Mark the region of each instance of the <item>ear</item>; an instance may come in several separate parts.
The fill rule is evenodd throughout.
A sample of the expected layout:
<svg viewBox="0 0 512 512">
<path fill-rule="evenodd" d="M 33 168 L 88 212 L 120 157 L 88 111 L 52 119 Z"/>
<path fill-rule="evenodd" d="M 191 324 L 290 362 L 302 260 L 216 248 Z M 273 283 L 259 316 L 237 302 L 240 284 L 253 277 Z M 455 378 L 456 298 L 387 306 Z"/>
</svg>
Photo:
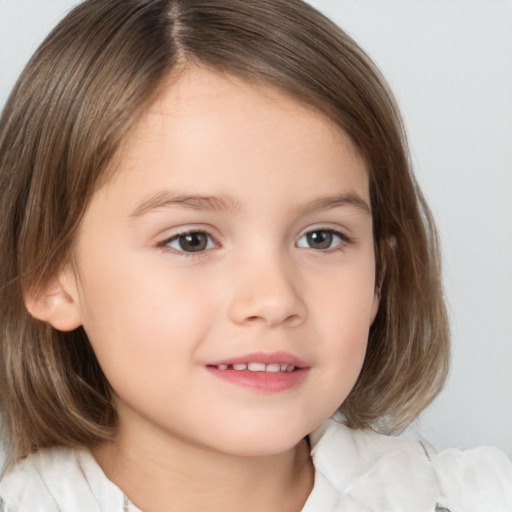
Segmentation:
<svg viewBox="0 0 512 512">
<path fill-rule="evenodd" d="M 372 325 L 376 317 L 378 310 L 380 302 L 380 291 L 376 290 L 374 294 L 373 302 L 371 307 L 370 316 L 370 325 Z"/>
<path fill-rule="evenodd" d="M 382 251 L 381 252 L 381 262 L 382 267 L 377 277 L 378 281 L 376 284 L 373 303 L 371 309 L 371 323 L 372 325 L 377 314 L 380 302 L 381 296 L 381 292 L 387 270 L 386 265 L 386 260 Z M 396 236 L 390 236 L 385 242 L 385 249 L 390 250 L 394 254 L 397 243 Z"/>
<path fill-rule="evenodd" d="M 382 286 L 384 282 L 384 278 L 386 275 L 387 268 L 386 267 L 386 259 L 384 255 L 387 251 L 395 252 L 396 244 L 396 237 L 390 236 L 384 243 L 384 247 L 381 246 L 380 251 L 381 263 L 381 267 L 379 275 L 375 276 L 377 277 L 377 282 L 375 288 L 375 293 L 374 293 L 372 306 L 370 312 L 370 326 L 375 320 L 379 307 L 381 295 Z"/>
<path fill-rule="evenodd" d="M 385 265 L 385 261 L 383 261 L 383 266 L 378 277 L 378 281 L 375 288 L 373 300 L 370 313 L 370 318 L 371 320 L 370 325 L 372 325 L 376 317 L 379 308 L 381 296 L 381 292 L 385 274 L 386 270 Z"/>
<path fill-rule="evenodd" d="M 70 269 L 62 272 L 50 280 L 42 290 L 37 292 L 27 292 L 24 298 L 27 309 L 32 316 L 49 324 L 59 331 L 70 331 L 76 329 L 82 324 L 78 299 L 76 280 Z"/>
</svg>

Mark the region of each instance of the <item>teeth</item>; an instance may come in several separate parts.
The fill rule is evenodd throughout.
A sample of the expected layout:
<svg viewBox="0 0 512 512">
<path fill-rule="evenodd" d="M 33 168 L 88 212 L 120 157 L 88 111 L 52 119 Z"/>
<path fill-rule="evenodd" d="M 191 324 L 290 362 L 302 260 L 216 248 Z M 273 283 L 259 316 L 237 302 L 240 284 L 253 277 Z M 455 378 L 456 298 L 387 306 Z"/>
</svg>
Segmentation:
<svg viewBox="0 0 512 512">
<path fill-rule="evenodd" d="M 262 363 L 249 363 L 248 366 L 248 370 L 250 371 L 257 372 L 261 372 L 266 371 L 266 365 Z"/>
<path fill-rule="evenodd" d="M 291 365 L 275 363 L 266 365 L 263 363 L 259 363 L 251 362 L 249 363 L 239 363 L 231 365 L 223 364 L 218 365 L 216 369 L 222 370 L 226 370 L 230 368 L 239 371 L 248 370 L 252 372 L 266 372 L 271 373 L 288 372 L 293 372 L 296 368 L 295 366 Z"/>
</svg>

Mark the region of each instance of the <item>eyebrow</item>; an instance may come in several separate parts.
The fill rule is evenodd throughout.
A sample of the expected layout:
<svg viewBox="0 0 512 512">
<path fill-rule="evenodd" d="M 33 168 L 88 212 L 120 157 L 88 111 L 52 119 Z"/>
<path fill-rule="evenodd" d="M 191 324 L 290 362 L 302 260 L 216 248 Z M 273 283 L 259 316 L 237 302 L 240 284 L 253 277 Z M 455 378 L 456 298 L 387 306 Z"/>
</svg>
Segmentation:
<svg viewBox="0 0 512 512">
<path fill-rule="evenodd" d="M 242 203 L 228 196 L 220 195 L 221 196 L 200 195 L 180 194 L 164 191 L 155 194 L 144 201 L 130 212 L 129 217 L 134 218 L 140 217 L 154 210 L 179 207 L 180 208 L 202 211 L 225 211 L 237 213 L 241 212 L 243 208 Z M 353 206 L 365 213 L 371 216 L 372 213 L 369 204 L 356 193 L 347 193 L 318 198 L 301 205 L 296 208 L 296 213 L 299 215 L 337 208 L 344 206 Z"/>
<path fill-rule="evenodd" d="M 370 206 L 361 196 L 354 192 L 349 192 L 351 193 L 339 194 L 315 199 L 298 207 L 296 212 L 299 214 L 314 213 L 320 211 L 332 209 L 344 206 L 352 206 L 371 216 L 373 214 Z"/>
<path fill-rule="evenodd" d="M 193 210 L 228 211 L 239 212 L 242 208 L 241 203 L 227 196 L 192 195 L 186 194 L 179 194 L 163 191 L 155 194 L 143 202 L 130 212 L 129 216 L 135 218 L 140 217 L 153 210 L 178 207 Z"/>
</svg>

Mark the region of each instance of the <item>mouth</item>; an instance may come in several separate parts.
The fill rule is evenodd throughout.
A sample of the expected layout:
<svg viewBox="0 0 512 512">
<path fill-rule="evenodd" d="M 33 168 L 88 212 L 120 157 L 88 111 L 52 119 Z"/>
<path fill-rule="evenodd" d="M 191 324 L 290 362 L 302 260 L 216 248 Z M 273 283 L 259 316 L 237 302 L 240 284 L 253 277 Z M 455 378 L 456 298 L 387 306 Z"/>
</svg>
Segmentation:
<svg viewBox="0 0 512 512">
<path fill-rule="evenodd" d="M 266 393 L 276 393 L 292 389 L 300 385 L 307 378 L 310 368 L 307 363 L 292 355 L 284 352 L 270 354 L 260 353 L 217 362 L 205 365 L 212 374 L 228 383 L 250 389 L 254 391 Z"/>
<path fill-rule="evenodd" d="M 268 364 L 253 362 L 247 363 L 221 364 L 213 367 L 221 371 L 229 370 L 242 371 L 246 370 L 252 372 L 284 373 L 285 372 L 289 373 L 294 371 L 298 368 L 294 365 L 283 363 L 276 363 Z"/>
</svg>

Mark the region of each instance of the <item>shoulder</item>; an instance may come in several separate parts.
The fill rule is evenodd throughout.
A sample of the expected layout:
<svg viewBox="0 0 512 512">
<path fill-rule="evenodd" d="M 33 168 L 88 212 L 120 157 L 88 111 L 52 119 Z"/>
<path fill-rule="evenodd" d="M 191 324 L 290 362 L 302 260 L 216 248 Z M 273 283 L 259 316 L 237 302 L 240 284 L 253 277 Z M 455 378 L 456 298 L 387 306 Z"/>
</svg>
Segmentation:
<svg viewBox="0 0 512 512">
<path fill-rule="evenodd" d="M 0 500 L 6 512 L 56 512 L 64 510 L 95 512 L 122 512 L 124 496 L 116 486 L 107 480 L 101 469 L 88 451 L 63 448 L 54 448 L 41 451 L 19 462 L 13 470 L 4 475 L 0 482 Z"/>
<path fill-rule="evenodd" d="M 312 453 L 316 471 L 337 492 L 339 503 L 357 503 L 362 506 L 353 510 L 376 511 L 424 511 L 447 510 L 451 512 L 487 512 L 512 511 L 512 464 L 499 450 L 491 448 L 480 448 L 468 451 L 450 450 L 438 453 L 426 442 L 382 435 L 370 430 L 353 430 L 333 420 L 329 420 L 311 435 Z"/>
<path fill-rule="evenodd" d="M 512 511 L 512 465 L 509 459 L 498 449 L 491 447 L 482 447 L 464 451 L 451 449 L 436 453 L 432 449 L 431 463 L 439 483 L 442 504 L 447 509 L 454 512 L 459 510 L 490 511 Z"/>
</svg>

